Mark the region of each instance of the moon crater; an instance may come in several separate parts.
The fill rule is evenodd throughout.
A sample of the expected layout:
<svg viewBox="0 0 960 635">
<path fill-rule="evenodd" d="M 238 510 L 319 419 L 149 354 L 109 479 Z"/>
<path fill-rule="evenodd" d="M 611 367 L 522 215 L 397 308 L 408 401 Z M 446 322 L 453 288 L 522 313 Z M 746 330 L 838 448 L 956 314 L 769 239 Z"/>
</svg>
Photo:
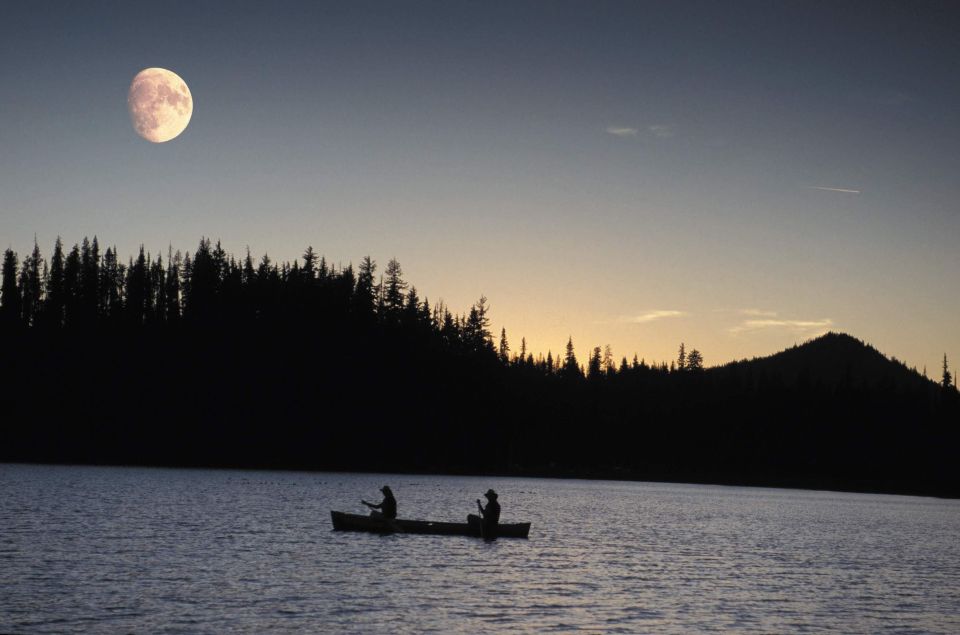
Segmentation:
<svg viewBox="0 0 960 635">
<path fill-rule="evenodd" d="M 193 104 L 192 96 L 184 80 L 172 71 L 161 68 L 148 68 L 139 72 L 132 81 L 128 94 L 128 108 L 134 129 L 142 138 L 155 143 L 166 142 L 180 135 L 187 126 L 192 116 Z"/>
</svg>

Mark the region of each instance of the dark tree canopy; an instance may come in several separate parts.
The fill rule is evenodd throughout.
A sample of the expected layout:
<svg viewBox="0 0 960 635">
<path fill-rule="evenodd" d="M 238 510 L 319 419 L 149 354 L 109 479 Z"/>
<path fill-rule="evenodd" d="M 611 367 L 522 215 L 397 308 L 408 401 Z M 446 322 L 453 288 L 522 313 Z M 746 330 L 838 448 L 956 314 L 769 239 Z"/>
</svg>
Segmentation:
<svg viewBox="0 0 960 635">
<path fill-rule="evenodd" d="M 706 368 L 700 351 L 680 345 L 678 360 L 657 362 L 623 356 L 618 366 L 610 346 L 591 348 L 585 374 L 569 338 L 563 356 L 533 354 L 523 337 L 514 353 L 503 327 L 495 345 L 487 300 L 483 295 L 463 313 L 452 313 L 441 299 L 432 303 L 403 278 L 400 262 L 391 259 L 380 282 L 375 261 L 366 256 L 357 267 L 330 264 L 309 246 L 294 263 L 234 256 L 204 237 L 193 252 L 166 251 L 166 258 L 142 248 L 130 259 L 85 238 L 67 250 L 58 238 L 48 262 L 36 244 L 22 263 L 10 248 L 4 253 L 0 286 L 0 345 L 4 351 L 0 389 L 0 460 L 531 474 L 767 484 L 960 495 L 960 402 L 945 355 L 939 384 L 847 335 L 830 334 L 770 357 Z"/>
</svg>

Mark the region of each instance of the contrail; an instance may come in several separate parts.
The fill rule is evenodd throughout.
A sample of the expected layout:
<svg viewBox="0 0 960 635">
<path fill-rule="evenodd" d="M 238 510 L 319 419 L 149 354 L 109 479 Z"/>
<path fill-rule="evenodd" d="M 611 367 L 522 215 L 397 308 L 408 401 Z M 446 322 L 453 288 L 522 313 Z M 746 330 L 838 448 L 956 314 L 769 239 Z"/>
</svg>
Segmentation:
<svg viewBox="0 0 960 635">
<path fill-rule="evenodd" d="M 815 189 L 823 191 L 827 191 L 844 193 L 857 194 L 861 194 L 861 190 L 844 188 L 827 187 L 819 186 L 806 186 L 810 189 Z"/>
</svg>

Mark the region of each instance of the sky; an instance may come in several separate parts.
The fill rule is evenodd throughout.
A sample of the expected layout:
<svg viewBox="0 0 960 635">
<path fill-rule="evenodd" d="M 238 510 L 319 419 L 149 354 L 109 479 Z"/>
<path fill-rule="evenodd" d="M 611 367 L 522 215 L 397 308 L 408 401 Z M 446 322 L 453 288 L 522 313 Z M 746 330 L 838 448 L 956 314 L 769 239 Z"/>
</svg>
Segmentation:
<svg viewBox="0 0 960 635">
<path fill-rule="evenodd" d="M 0 29 L 0 244 L 25 255 L 36 237 L 47 257 L 58 234 L 69 245 L 93 234 L 122 253 L 194 249 L 202 235 L 221 240 L 226 250 L 290 260 L 310 245 L 335 263 L 398 259 L 420 294 L 463 312 L 483 294 L 489 298 L 493 330 L 505 327 L 514 351 L 525 336 L 529 350 L 561 352 L 570 335 L 582 360 L 593 346 L 610 344 L 615 356 L 673 359 L 681 341 L 703 353 L 707 366 L 774 352 L 830 330 L 847 332 L 937 377 L 943 353 L 960 362 L 960 4 L 945 2 L 454 2 L 33 2 L 4 1 Z M 135 134 L 127 110 L 126 93 L 135 74 L 146 67 L 170 68 L 188 83 L 195 103 L 189 127 L 173 141 L 153 145 Z"/>
</svg>

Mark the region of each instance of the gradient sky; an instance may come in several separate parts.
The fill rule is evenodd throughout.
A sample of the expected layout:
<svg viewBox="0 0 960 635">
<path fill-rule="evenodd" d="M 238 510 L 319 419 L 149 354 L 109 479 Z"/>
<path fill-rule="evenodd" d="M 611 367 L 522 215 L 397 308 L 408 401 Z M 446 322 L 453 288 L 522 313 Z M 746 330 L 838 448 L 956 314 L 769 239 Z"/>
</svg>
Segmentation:
<svg viewBox="0 0 960 635">
<path fill-rule="evenodd" d="M 560 351 L 571 334 L 582 360 L 594 345 L 611 344 L 615 355 L 673 359 L 680 340 L 702 351 L 708 365 L 771 352 L 830 329 L 846 331 L 936 376 L 943 352 L 960 362 L 960 4 L 924 2 L 343 2 L 34 2 L 3 2 L 0 25 L 0 247 L 27 253 L 36 234 L 47 257 L 58 234 L 71 244 L 90 234 L 130 255 L 143 243 L 152 252 L 195 248 L 201 234 L 222 240 L 227 250 L 293 259 L 309 244 L 335 262 L 398 258 L 421 294 L 461 312 L 482 294 L 489 297 L 494 329 L 505 326 L 515 350 L 524 335 L 533 351 Z M 195 101 L 191 126 L 171 143 L 153 145 L 135 135 L 126 110 L 126 90 L 139 69 L 168 67 L 188 82 Z"/>
</svg>

